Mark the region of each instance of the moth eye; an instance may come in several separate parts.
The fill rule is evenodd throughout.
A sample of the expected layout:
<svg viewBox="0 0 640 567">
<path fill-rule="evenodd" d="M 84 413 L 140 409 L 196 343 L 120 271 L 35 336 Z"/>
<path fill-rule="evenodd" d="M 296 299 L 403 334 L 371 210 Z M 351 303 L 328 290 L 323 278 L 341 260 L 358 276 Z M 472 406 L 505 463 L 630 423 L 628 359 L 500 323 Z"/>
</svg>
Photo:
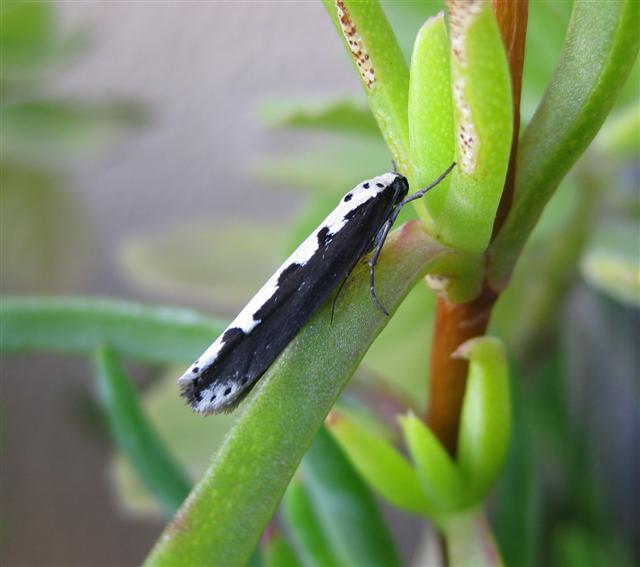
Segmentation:
<svg viewBox="0 0 640 567">
<path fill-rule="evenodd" d="M 343 201 L 346 202 L 350 201 L 352 199 L 353 195 L 350 193 L 349 193 L 344 197 Z"/>
</svg>

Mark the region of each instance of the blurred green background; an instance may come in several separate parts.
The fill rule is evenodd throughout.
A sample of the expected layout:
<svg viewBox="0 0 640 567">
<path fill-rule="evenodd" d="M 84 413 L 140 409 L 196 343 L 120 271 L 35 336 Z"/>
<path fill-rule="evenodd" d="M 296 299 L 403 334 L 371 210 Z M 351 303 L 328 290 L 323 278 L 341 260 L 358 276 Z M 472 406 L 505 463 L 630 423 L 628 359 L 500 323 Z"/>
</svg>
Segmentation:
<svg viewBox="0 0 640 567">
<path fill-rule="evenodd" d="M 293 246 L 332 208 L 338 197 L 358 181 L 391 167 L 390 158 L 364 105 L 358 83 L 321 3 L 3 2 L 1 14 L 1 283 L 3 293 L 100 295 L 194 307 L 225 318 L 232 317 Z M 527 564 L 632 565 L 640 559 L 638 499 L 640 410 L 640 337 L 638 103 L 640 85 L 637 64 L 623 96 L 595 143 L 554 197 L 495 315 L 493 328 L 509 345 L 517 370 L 515 442 L 499 489 L 521 495 L 516 503 L 497 498 L 492 513 L 505 558 L 516 561 L 523 549 L 504 549 L 515 539 L 531 543 Z M 90 360 L 44 355 L 2 357 L 0 561 L 6 565 L 121 565 L 141 562 L 165 521 L 122 457 L 115 455 L 96 401 Z M 353 390 L 373 384 L 423 408 L 433 299 L 419 287 L 410 297 L 368 355 Z M 194 417 L 178 398 L 174 381 L 180 369 L 132 367 L 153 421 L 182 464 L 196 476 L 220 440 L 231 417 Z M 522 109 L 524 123 L 532 116 L 560 51 L 572 3 L 531 1 Z M 420 23 L 441 7 L 441 2 L 386 2 L 384 6 L 407 56 Z M 419 563 L 425 539 L 420 521 L 387 510 L 404 559 Z"/>
</svg>

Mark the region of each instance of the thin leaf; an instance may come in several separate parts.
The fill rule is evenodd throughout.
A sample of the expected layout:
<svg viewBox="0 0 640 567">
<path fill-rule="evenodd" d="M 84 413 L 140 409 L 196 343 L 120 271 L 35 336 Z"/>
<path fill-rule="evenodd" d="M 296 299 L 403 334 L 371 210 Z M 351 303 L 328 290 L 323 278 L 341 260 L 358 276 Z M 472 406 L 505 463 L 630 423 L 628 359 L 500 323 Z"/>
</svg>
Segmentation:
<svg viewBox="0 0 640 567">
<path fill-rule="evenodd" d="M 540 558 L 541 498 L 538 487 L 538 477 L 533 455 L 533 450 L 530 427 L 526 407 L 531 402 L 524 397 L 523 376 L 516 372 L 512 376 L 510 382 L 513 408 L 512 431 L 512 439 L 504 468 L 496 488 L 496 502 L 494 516 L 495 534 L 506 565 L 516 565 L 520 567 L 532 567 L 540 564 Z"/>
<path fill-rule="evenodd" d="M 297 551 L 302 563 L 306 567 L 328 567 L 340 564 L 328 540 L 305 486 L 302 481 L 294 478 L 288 488 L 283 501 L 284 518 L 292 535 L 293 544 Z"/>
<path fill-rule="evenodd" d="M 190 310 L 167 307 L 159 307 L 101 298 L 73 297 L 3 296 L 0 300 L 0 351 L 3 355 L 22 352 L 43 351 L 73 354 L 92 354 L 99 346 L 108 346 L 120 355 L 147 362 L 160 363 L 187 363 L 196 358 L 226 326 L 224 322 L 204 316 Z"/>
<path fill-rule="evenodd" d="M 524 134 L 519 147 L 515 197 L 513 204 L 503 226 L 490 248 L 489 277 L 491 285 L 498 289 L 504 287 L 523 246 L 546 205 L 559 183 L 593 139 L 609 112 L 629 73 L 636 58 L 640 42 L 639 25 L 639 12 L 636 0 L 612 0 L 605 2 L 594 2 L 587 0 L 576 0 L 562 54 L 544 98 Z"/>
<path fill-rule="evenodd" d="M 304 459 L 301 470 L 306 480 L 310 496 L 323 528 L 339 558 L 338 565 L 366 565 L 372 567 L 390 567 L 401 565 L 391 537 L 385 526 L 372 495 L 367 487 L 352 467 L 342 452 L 325 429 L 321 429 Z"/>
<path fill-rule="evenodd" d="M 283 536 L 277 532 L 274 528 L 270 528 L 265 535 L 261 544 L 261 549 L 262 563 L 263 567 L 298 567 L 300 563 L 295 553 Z"/>
<path fill-rule="evenodd" d="M 97 374 L 101 399 L 115 442 L 131 463 L 147 488 L 159 502 L 169 517 L 175 512 L 191 490 L 191 482 L 172 457 L 168 449 L 160 439 L 140 407 L 137 394 L 129 378 L 121 367 L 115 354 L 107 349 L 100 349 L 96 355 Z"/>
<path fill-rule="evenodd" d="M 238 565 L 247 561 L 262 531 L 271 517 L 297 466 L 338 395 L 357 367 L 366 350 L 388 320 L 373 306 L 369 296 L 367 268 L 359 265 L 342 291 L 341 300 L 350 307 L 337 316 L 330 326 L 331 308 L 330 301 L 313 317 L 260 381 L 243 405 L 237 420 L 206 473 L 172 523 L 167 527 L 147 561 L 147 566 L 172 565 L 177 563 Z M 376 273 L 378 293 L 387 308 L 394 311 L 411 288 L 444 251 L 426 235 L 418 223 L 410 223 L 393 233 L 383 253 Z"/>
</svg>

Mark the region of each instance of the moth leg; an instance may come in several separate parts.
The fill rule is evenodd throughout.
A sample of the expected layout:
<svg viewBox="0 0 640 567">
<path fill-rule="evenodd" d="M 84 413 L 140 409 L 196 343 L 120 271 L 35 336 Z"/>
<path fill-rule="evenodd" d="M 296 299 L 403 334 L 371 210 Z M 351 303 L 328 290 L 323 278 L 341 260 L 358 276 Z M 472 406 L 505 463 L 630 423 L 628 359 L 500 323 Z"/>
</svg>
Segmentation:
<svg viewBox="0 0 640 567">
<path fill-rule="evenodd" d="M 410 202 L 420 198 L 424 196 L 428 191 L 436 186 L 443 180 L 446 178 L 456 165 L 456 162 L 453 162 L 439 177 L 426 187 L 407 197 L 402 201 L 398 207 L 398 209 Z"/>
<path fill-rule="evenodd" d="M 335 310 L 338 298 L 343 288 L 347 281 L 350 274 L 348 274 L 343 280 L 340 285 L 336 294 L 333 300 L 332 305 L 330 324 L 332 324 L 334 319 Z"/>
<path fill-rule="evenodd" d="M 374 245 L 375 247 L 374 253 L 368 263 L 370 268 L 370 292 L 373 300 L 377 307 L 387 316 L 389 316 L 388 312 L 378 299 L 375 289 L 375 267 L 377 263 L 383 246 L 390 229 L 395 219 L 394 218 L 386 221 L 376 236 Z"/>
</svg>

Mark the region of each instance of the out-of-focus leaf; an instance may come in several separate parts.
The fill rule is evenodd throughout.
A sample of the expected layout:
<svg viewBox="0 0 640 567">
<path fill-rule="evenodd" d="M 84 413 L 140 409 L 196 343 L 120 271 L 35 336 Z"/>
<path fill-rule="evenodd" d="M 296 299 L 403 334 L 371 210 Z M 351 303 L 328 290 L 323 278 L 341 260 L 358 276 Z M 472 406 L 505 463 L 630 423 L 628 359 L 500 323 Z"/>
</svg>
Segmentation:
<svg viewBox="0 0 640 567">
<path fill-rule="evenodd" d="M 300 563 L 295 553 L 281 534 L 277 532 L 275 528 L 271 527 L 267 531 L 264 536 L 260 546 L 261 550 L 262 564 L 265 567 L 298 567 Z"/>
<path fill-rule="evenodd" d="M 528 402 L 523 391 L 523 376 L 513 371 L 510 379 L 512 407 L 512 439 L 503 471 L 497 484 L 496 493 L 496 502 L 493 515 L 496 536 L 505 564 L 523 567 L 532 567 L 539 564 L 541 546 L 539 541 L 541 524 L 541 497 L 538 487 L 538 476 L 533 454 L 533 449 L 527 409 Z"/>
<path fill-rule="evenodd" d="M 340 392 L 355 370 L 367 349 L 387 322 L 387 318 L 371 304 L 367 287 L 368 271 L 366 266 L 358 265 L 341 293 L 348 308 L 344 316 L 335 318 L 331 327 L 331 300 L 324 305 L 294 339 L 258 383 L 244 403 L 231 431 L 204 476 L 174 520 L 166 529 L 147 561 L 147 565 L 173 565 L 178 560 L 194 564 L 233 564 L 245 562 L 249 557 L 262 531 L 271 517 L 299 462 Z M 408 292 L 444 251 L 425 234 L 418 223 L 409 223 L 390 235 L 378 265 L 377 278 L 378 294 L 393 313 Z"/>
<path fill-rule="evenodd" d="M 349 190 L 364 179 L 372 177 L 392 168 L 392 162 L 389 152 L 382 143 L 361 139 L 346 142 L 341 140 L 332 143 L 330 147 L 325 148 L 320 152 L 298 152 L 282 157 L 275 156 L 256 162 L 252 167 L 253 176 L 268 181 L 278 188 L 290 187 L 309 190 L 335 198 L 332 205 Z M 347 154 L 350 159 L 344 159 Z"/>
<path fill-rule="evenodd" d="M 0 8 L 0 47 L 2 64 L 1 79 L 5 80 L 7 75 L 42 64 L 50 55 L 49 51 L 54 43 L 54 27 L 53 7 L 50 3 L 43 1 L 5 0 Z"/>
<path fill-rule="evenodd" d="M 11 104 L 0 107 L 0 119 L 3 125 L 3 134 L 0 148 L 4 156 L 26 162 L 39 161 L 49 161 L 57 164 L 62 158 L 81 158 L 114 141 L 123 128 L 137 126 L 143 124 L 144 114 L 141 106 L 132 102 L 88 103 L 72 102 L 50 99 Z"/>
<path fill-rule="evenodd" d="M 561 565 L 565 567 L 583 567 L 587 565 L 614 565 L 618 567 L 624 567 L 629 564 L 621 558 L 612 556 L 612 550 L 594 534 L 587 529 L 574 525 L 566 525 L 558 528 L 553 535 L 553 546 L 554 564 Z"/>
<path fill-rule="evenodd" d="M 493 535 L 484 513 L 481 509 L 474 509 L 465 514 L 460 514 L 450 518 L 444 528 L 444 533 L 448 562 L 451 567 L 464 567 L 468 566 L 479 567 L 501 567 L 503 563 Z"/>
<path fill-rule="evenodd" d="M 366 105 L 351 99 L 340 99 L 314 104 L 279 100 L 263 103 L 259 110 L 259 117 L 270 127 L 275 128 L 298 129 L 317 131 L 324 131 L 342 134 L 380 138 L 380 130 L 370 111 Z"/>
<path fill-rule="evenodd" d="M 640 105 L 635 101 L 609 117 L 595 141 L 597 148 L 612 157 L 620 159 L 637 157 L 640 153 Z"/>
<path fill-rule="evenodd" d="M 407 106 L 409 75 L 408 70 L 395 36 L 383 11 L 378 2 L 361 2 L 350 0 L 322 0 L 336 28 L 358 73 L 372 112 L 397 165 L 399 171 L 405 174 L 409 174 L 409 141 L 407 117 Z"/>
<path fill-rule="evenodd" d="M 604 227 L 599 233 L 595 235 L 590 246 L 586 251 L 581 262 L 581 271 L 584 278 L 593 286 L 610 297 L 627 304 L 636 306 L 640 305 L 640 226 L 636 223 L 627 222 L 612 226 Z"/>
<path fill-rule="evenodd" d="M 338 413 L 334 413 L 328 422 L 329 429 L 355 468 L 371 487 L 396 507 L 415 513 L 425 513 L 429 507 L 429 502 L 425 498 L 415 470 L 408 461 L 388 440 L 379 437 L 360 426 L 354 421 Z"/>
<path fill-rule="evenodd" d="M 563 183 L 554 195 L 526 246 L 513 274 L 509 287 L 502 293 L 493 313 L 491 326 L 503 339 L 509 347 L 510 352 L 521 359 L 536 349 L 540 341 L 547 339 L 550 331 L 557 325 L 561 305 L 578 273 L 579 259 L 592 231 L 595 217 L 601 209 L 601 196 L 603 185 L 597 162 L 587 164 L 587 160 L 583 160 L 575 174 Z M 522 316 L 519 308 L 522 304 L 527 306 L 527 316 Z"/>
<path fill-rule="evenodd" d="M 87 255 L 92 236 L 83 216 L 84 210 L 81 200 L 64 191 L 64 180 L 54 173 L 49 173 L 32 168 L 20 168 L 3 161 L 0 165 L 1 184 L 0 189 L 0 205 L 2 213 L 2 237 L 0 241 L 0 255 L 3 259 L 0 274 L 3 290 L 20 289 L 23 293 L 32 290 L 42 290 L 44 285 L 50 292 L 68 285 L 80 276 L 80 266 Z"/>
<path fill-rule="evenodd" d="M 204 420 L 190 409 L 179 395 L 176 380 L 184 368 L 178 367 L 169 369 L 163 373 L 162 377 L 147 388 L 141 401 L 145 413 L 160 437 L 172 448 L 172 453 L 183 469 L 189 473 L 190 478 L 197 479 L 205 469 L 212 452 L 219 447 L 234 418 L 232 414 L 222 414 Z M 129 513 L 139 516 L 157 517 L 159 510 L 127 461 L 117 454 L 111 463 L 116 493 L 120 506 Z"/>
<path fill-rule="evenodd" d="M 243 305 L 260 287 L 282 260 L 283 232 L 275 223 L 221 220 L 214 220 L 206 223 L 195 223 L 173 229 L 164 228 L 157 233 L 149 233 L 130 238 L 122 244 L 121 260 L 128 275 L 139 285 L 152 290 L 184 297 L 199 297 L 224 309 L 233 311 Z"/>
<path fill-rule="evenodd" d="M 284 516 L 293 540 L 293 544 L 298 553 L 302 564 L 306 567 L 328 567 L 334 565 L 339 565 L 339 561 L 330 545 L 308 493 L 307 489 L 301 480 L 294 478 L 288 488 L 283 501 Z"/>
<path fill-rule="evenodd" d="M 169 516 L 173 515 L 188 494 L 191 488 L 190 481 L 160 439 L 139 404 L 138 397 L 132 383 L 120 365 L 115 355 L 107 349 L 101 349 L 96 356 L 98 382 L 101 400 L 115 441 L 120 450 L 124 453 L 150 492 L 159 502 Z"/>
<path fill-rule="evenodd" d="M 611 0 L 605 3 L 576 0 L 562 55 L 546 93 L 534 117 L 522 136 L 519 149 L 515 196 L 507 218 L 490 248 L 488 275 L 491 285 L 497 289 L 503 288 L 526 241 L 546 204 L 560 182 L 594 137 L 607 116 L 635 61 L 640 43 L 639 24 L 639 11 L 635 0 Z"/>
<path fill-rule="evenodd" d="M 143 361 L 158 363 L 187 363 L 196 358 L 227 325 L 222 321 L 206 317 L 190 310 L 146 305 L 130 302 L 88 297 L 65 297 L 5 296 L 0 299 L 0 349 L 3 355 L 14 353 L 40 351 L 80 354 L 91 354 L 100 346 L 109 347 L 120 355 Z"/>
<path fill-rule="evenodd" d="M 470 503 L 475 503 L 483 499 L 491 488 L 501 469 L 509 446 L 511 430 L 511 409 L 509 389 L 509 377 L 504 346 L 500 340 L 494 337 L 484 336 L 465 341 L 456 351 L 455 356 L 469 360 L 469 370 L 460 421 L 457 460 L 466 484 Z"/>
<path fill-rule="evenodd" d="M 310 497 L 322 526 L 339 558 L 338 565 L 361 565 L 385 567 L 392 567 L 400 564 L 392 539 L 386 528 L 370 491 L 353 469 L 342 452 L 325 429 L 321 429 L 304 459 L 301 470 L 306 479 Z"/>
</svg>

